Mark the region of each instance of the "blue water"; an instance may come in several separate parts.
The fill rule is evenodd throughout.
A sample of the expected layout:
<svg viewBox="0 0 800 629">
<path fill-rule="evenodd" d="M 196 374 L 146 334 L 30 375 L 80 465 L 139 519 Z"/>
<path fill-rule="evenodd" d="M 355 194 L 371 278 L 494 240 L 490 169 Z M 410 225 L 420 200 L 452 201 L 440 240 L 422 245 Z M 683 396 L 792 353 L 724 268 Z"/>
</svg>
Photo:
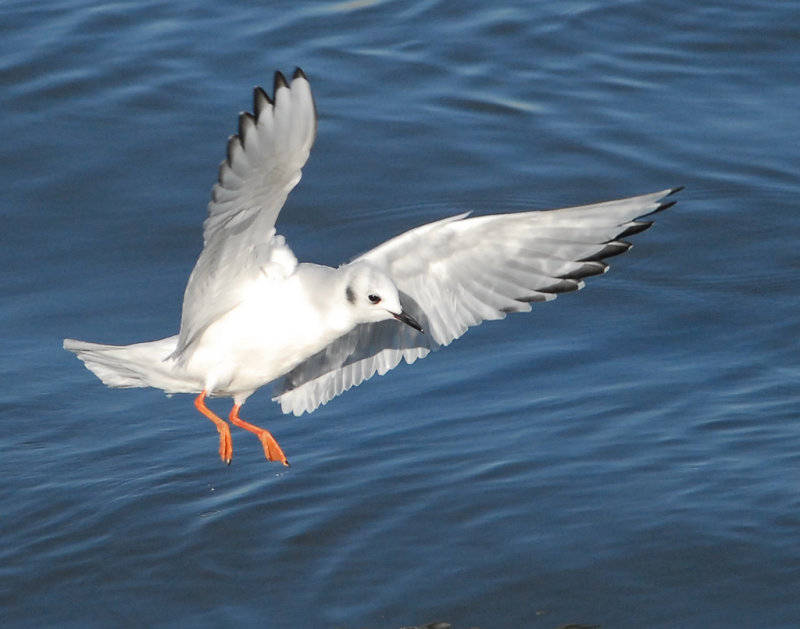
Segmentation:
<svg viewBox="0 0 800 629">
<path fill-rule="evenodd" d="M 635 628 L 796 627 L 800 613 L 800 208 L 800 4 L 783 0 L 456 2 L 442 0 L 263 3 L 13 0 L 0 5 L 0 269 L 0 423 L 0 613 L 3 627 L 282 627 L 385 629 L 440 620 L 458 629 L 553 628 L 569 623 Z M 273 430 L 294 466 L 288 471 L 267 463 L 253 436 L 235 431 L 233 465 L 220 464 L 214 427 L 195 412 L 188 395 L 168 399 L 156 390 L 107 390 L 60 346 L 63 336 L 123 344 L 176 333 L 183 287 L 201 246 L 200 230 L 211 185 L 239 111 L 250 108 L 250 88 L 298 65 L 310 76 L 320 114 L 318 142 L 278 224 L 300 258 L 335 265 L 407 228 L 464 210 L 492 212 L 585 203 L 684 185 L 677 204 L 585 290 L 471 331 L 450 348 L 352 390 L 308 417 L 283 417 L 265 390 L 250 398 L 244 416 Z"/>
</svg>

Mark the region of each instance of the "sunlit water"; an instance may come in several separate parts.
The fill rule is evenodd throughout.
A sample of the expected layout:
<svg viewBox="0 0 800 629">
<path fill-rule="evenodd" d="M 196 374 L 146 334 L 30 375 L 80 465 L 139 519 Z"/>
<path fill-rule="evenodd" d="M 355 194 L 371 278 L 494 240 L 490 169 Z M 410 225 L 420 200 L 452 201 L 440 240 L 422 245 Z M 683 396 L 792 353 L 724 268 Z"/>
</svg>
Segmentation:
<svg viewBox="0 0 800 629">
<path fill-rule="evenodd" d="M 800 406 L 799 316 L 800 8 L 794 2 L 600 2 L 295 2 L 276 9 L 253 3 L 88 2 L 5 2 L 0 9 L 0 147 L 2 271 L 0 605 L 3 627 L 320 627 L 389 629 L 441 619 L 461 628 L 556 627 L 570 622 L 620 627 L 796 627 L 800 611 Z M 320 114 L 319 136 L 310 161 L 278 224 L 301 259 L 337 264 L 407 228 L 467 209 L 494 212 L 584 203 L 685 185 L 678 204 L 583 291 L 472 331 L 448 349 L 367 383 L 302 419 L 282 416 L 266 389 L 249 400 L 244 416 L 273 430 L 294 465 L 288 471 L 265 462 L 257 439 L 236 431 L 232 467 L 219 463 L 216 432 L 183 395 L 168 399 L 155 390 L 107 390 L 60 346 L 64 336 L 124 344 L 177 332 L 183 287 L 200 248 L 205 203 L 238 112 L 250 107 L 250 88 L 298 65 L 310 76 Z"/>
</svg>

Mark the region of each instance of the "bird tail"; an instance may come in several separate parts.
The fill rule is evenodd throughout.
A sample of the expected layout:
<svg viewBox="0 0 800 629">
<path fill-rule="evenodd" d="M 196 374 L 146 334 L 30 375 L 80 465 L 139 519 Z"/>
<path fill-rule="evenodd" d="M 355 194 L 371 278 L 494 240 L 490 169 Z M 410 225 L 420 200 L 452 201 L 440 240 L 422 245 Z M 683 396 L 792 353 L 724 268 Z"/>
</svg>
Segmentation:
<svg viewBox="0 0 800 629">
<path fill-rule="evenodd" d="M 74 353 L 106 386 L 118 388 L 135 387 L 153 387 L 162 389 L 169 393 L 190 392 L 194 389 L 173 370 L 174 360 L 168 357 L 174 352 L 177 345 L 177 336 L 159 340 L 123 346 L 106 345 L 70 339 L 64 339 L 63 348 Z"/>
</svg>

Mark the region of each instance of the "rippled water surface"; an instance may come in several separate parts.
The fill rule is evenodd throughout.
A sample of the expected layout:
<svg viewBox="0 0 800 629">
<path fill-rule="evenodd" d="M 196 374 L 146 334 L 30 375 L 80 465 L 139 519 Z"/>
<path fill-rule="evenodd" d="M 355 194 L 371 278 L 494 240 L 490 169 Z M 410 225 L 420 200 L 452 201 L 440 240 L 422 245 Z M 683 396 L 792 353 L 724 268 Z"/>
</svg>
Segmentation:
<svg viewBox="0 0 800 629">
<path fill-rule="evenodd" d="M 291 3 L 10 1 L 0 6 L 0 137 L 1 439 L 0 600 L 4 627 L 283 627 L 386 629 L 443 619 L 460 629 L 544 628 L 576 623 L 616 627 L 795 627 L 800 613 L 800 279 L 800 117 L 800 7 L 788 1 L 372 1 Z M 228 469 L 219 462 L 215 428 L 196 413 L 188 396 L 165 397 L 156 390 L 107 390 L 60 346 L 64 336 L 125 344 L 177 332 L 183 287 L 201 246 L 200 228 L 216 167 L 254 84 L 271 85 L 273 70 L 299 66 L 310 76 L 320 114 L 318 142 L 278 224 L 300 258 L 335 265 L 407 228 L 461 211 L 494 212 L 578 204 L 686 185 L 677 205 L 583 291 L 476 329 L 448 349 L 352 390 L 308 417 L 283 417 L 265 389 L 249 400 L 245 417 L 272 429 L 294 464 L 289 471 L 266 463 L 255 438 L 234 432 L 235 461 Z"/>
</svg>

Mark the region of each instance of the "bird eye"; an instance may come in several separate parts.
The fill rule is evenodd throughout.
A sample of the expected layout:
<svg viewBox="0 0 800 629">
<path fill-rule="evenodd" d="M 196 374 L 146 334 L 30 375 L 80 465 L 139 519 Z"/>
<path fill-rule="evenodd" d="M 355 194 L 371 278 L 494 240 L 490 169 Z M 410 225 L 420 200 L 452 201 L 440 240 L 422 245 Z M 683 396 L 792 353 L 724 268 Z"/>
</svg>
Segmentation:
<svg viewBox="0 0 800 629">
<path fill-rule="evenodd" d="M 367 296 L 369 300 L 372 304 L 376 304 L 381 301 L 381 297 L 375 294 L 371 294 Z"/>
</svg>

